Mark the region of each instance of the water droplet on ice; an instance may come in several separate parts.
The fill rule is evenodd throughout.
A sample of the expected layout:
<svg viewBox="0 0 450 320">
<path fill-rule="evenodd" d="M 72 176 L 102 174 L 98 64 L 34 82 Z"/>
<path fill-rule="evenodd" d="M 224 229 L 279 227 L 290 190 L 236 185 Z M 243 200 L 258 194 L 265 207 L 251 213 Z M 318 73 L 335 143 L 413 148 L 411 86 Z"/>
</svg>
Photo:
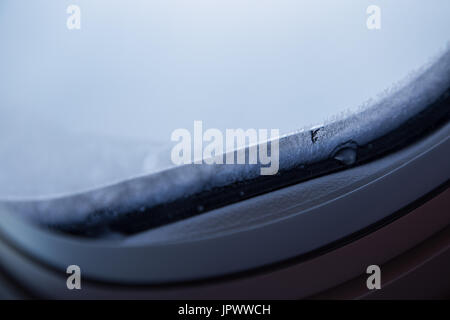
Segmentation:
<svg viewBox="0 0 450 320">
<path fill-rule="evenodd" d="M 346 165 L 351 165 L 355 163 L 357 157 L 357 153 L 355 149 L 350 147 L 346 147 L 336 152 L 333 159 L 337 160 Z"/>
</svg>

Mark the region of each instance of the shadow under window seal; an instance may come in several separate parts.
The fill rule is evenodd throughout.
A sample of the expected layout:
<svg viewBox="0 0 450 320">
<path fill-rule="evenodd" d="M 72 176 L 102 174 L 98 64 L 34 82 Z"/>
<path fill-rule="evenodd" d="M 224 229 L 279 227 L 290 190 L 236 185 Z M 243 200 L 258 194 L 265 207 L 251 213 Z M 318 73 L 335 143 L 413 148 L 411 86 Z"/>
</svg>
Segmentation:
<svg viewBox="0 0 450 320">
<path fill-rule="evenodd" d="M 114 233 L 130 235 L 199 215 L 244 200 L 326 175 L 370 162 L 402 149 L 428 136 L 449 122 L 450 112 L 450 48 L 430 66 L 407 84 L 369 108 L 338 121 L 310 130 L 300 132 L 279 138 L 280 154 L 280 170 L 275 176 L 259 176 L 260 165 L 190 165 L 177 167 L 145 177 L 137 178 L 98 190 L 57 198 L 20 202 L 2 203 L 8 208 L 42 225 L 61 232 L 88 237 L 100 237 Z M 355 153 L 355 159 L 350 164 L 340 160 L 335 156 L 345 148 Z"/>
</svg>

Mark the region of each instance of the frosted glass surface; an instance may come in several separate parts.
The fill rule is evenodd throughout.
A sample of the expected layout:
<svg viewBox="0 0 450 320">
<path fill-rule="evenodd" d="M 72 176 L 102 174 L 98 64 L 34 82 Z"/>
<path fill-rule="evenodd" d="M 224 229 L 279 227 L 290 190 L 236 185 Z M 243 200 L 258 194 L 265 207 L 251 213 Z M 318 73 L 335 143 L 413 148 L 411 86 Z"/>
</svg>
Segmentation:
<svg viewBox="0 0 450 320">
<path fill-rule="evenodd" d="M 135 176 L 152 173 L 171 167 L 170 150 L 174 144 L 170 139 L 171 132 L 179 127 L 193 130 L 193 120 L 202 120 L 206 128 L 277 128 L 284 133 L 321 123 L 335 114 L 355 109 L 424 65 L 446 48 L 450 37 L 450 1 L 399 0 L 395 1 L 323 0 L 163 0 L 143 1 L 81 0 L 65 1 L 43 0 L 1 0 L 0 9 L 0 198 L 42 197 L 81 191 Z M 81 30 L 68 30 L 66 9 L 72 3 L 81 7 Z M 381 8 L 381 30 L 368 30 L 366 8 L 374 3 Z"/>
</svg>

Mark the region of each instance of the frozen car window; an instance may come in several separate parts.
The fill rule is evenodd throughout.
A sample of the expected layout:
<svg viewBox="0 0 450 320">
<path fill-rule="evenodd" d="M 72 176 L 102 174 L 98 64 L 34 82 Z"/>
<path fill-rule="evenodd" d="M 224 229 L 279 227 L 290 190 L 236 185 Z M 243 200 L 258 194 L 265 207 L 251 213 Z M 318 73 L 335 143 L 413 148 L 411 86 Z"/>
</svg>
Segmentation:
<svg viewBox="0 0 450 320">
<path fill-rule="evenodd" d="M 318 1 L 258 1 L 254 0 L 210 1 L 203 0 L 181 1 L 76 1 L 81 10 L 81 30 L 67 30 L 67 3 L 43 0 L 32 1 L 3 0 L 0 7 L 0 199 L 50 197 L 89 190 L 133 177 L 154 173 L 174 166 L 170 158 L 172 132 L 179 128 L 193 129 L 194 120 L 202 120 L 206 128 L 277 128 L 283 134 L 319 124 L 342 112 L 353 111 L 426 65 L 445 50 L 448 40 L 450 3 L 446 1 L 376 1 L 381 10 L 381 30 L 368 30 L 367 24 L 369 1 Z"/>
</svg>

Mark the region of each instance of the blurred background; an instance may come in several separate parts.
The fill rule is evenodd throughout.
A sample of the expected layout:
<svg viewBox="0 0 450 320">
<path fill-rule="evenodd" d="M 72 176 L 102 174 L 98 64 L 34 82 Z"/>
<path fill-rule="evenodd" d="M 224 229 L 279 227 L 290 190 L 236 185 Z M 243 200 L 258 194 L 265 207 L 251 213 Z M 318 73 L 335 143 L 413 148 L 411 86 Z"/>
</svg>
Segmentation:
<svg viewBox="0 0 450 320">
<path fill-rule="evenodd" d="M 106 0 L 40 1 L 2 0 L 0 8 L 0 199 L 45 197 L 82 191 L 136 176 L 157 172 L 170 166 L 171 132 L 179 127 L 193 130 L 193 120 L 202 120 L 206 128 L 279 128 L 282 134 L 321 123 L 340 113 L 354 110 L 421 67 L 445 49 L 448 39 L 450 2 L 446 0 L 357 1 L 353 0 L 172 0 L 132 1 Z M 381 30 L 368 30 L 366 8 L 373 3 L 381 8 Z M 68 30 L 66 9 L 73 3 L 81 8 L 81 30 Z"/>
</svg>

